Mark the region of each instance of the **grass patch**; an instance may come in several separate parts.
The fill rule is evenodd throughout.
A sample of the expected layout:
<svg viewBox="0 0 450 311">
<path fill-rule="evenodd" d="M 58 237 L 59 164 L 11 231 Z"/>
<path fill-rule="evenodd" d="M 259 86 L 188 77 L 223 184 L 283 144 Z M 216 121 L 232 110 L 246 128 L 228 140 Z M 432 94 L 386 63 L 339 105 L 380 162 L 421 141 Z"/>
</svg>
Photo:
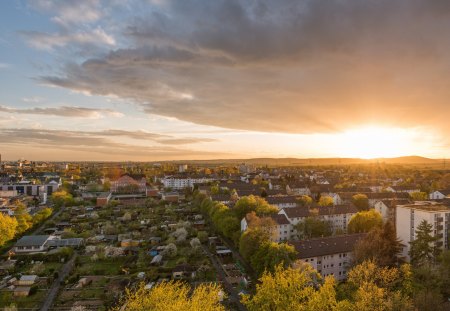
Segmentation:
<svg viewBox="0 0 450 311">
<path fill-rule="evenodd" d="M 34 294 L 30 296 L 26 297 L 14 297 L 12 292 L 8 291 L 4 291 L 0 292 L 0 306 L 9 306 L 14 303 L 18 308 L 36 308 L 42 304 L 47 293 L 47 291 L 43 290 L 39 290 Z"/>
</svg>

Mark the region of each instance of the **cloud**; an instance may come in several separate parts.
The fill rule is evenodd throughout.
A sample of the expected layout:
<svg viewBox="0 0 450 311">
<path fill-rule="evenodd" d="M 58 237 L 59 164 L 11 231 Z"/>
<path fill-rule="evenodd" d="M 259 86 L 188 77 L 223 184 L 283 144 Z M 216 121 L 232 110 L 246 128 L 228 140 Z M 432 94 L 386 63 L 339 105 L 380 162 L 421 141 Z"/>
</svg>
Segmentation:
<svg viewBox="0 0 450 311">
<path fill-rule="evenodd" d="M 98 27 L 90 31 L 74 32 L 65 32 L 52 34 L 35 31 L 23 31 L 19 33 L 25 37 L 29 45 L 37 49 L 44 50 L 51 50 L 64 47 L 70 44 L 75 44 L 79 47 L 86 47 L 98 45 L 114 46 L 116 43 L 114 37 L 107 34 L 102 28 Z"/>
<path fill-rule="evenodd" d="M 120 143 L 104 138 L 102 132 L 63 131 L 43 129 L 14 129 L 0 129 L 0 134 L 2 138 L 2 145 L 22 146 L 25 148 L 34 148 L 38 147 L 42 150 L 54 150 L 55 148 L 59 150 L 71 150 L 74 152 L 82 152 L 86 155 L 93 154 L 102 154 L 103 159 L 122 157 L 143 158 L 155 159 L 155 157 L 184 159 L 186 158 L 207 157 L 223 155 L 227 153 L 219 153 L 200 151 L 163 146 L 146 146 Z"/>
<path fill-rule="evenodd" d="M 198 143 L 209 142 L 213 142 L 217 141 L 216 139 L 204 138 L 175 138 L 173 139 L 162 139 L 158 140 L 158 143 L 162 144 L 171 145 L 181 145 Z"/>
<path fill-rule="evenodd" d="M 64 117 L 89 118 L 95 119 L 102 118 L 105 116 L 116 117 L 121 117 L 124 115 L 122 113 L 108 109 L 100 109 L 88 108 L 72 106 L 51 107 L 43 108 L 36 107 L 32 108 L 25 108 L 21 109 L 8 107 L 0 105 L 0 111 L 3 112 L 15 114 L 26 114 L 49 115 Z"/>
<path fill-rule="evenodd" d="M 101 8 L 99 0 L 79 0 L 75 1 L 71 0 L 60 0 L 56 1 L 48 0 L 34 0 L 30 2 L 31 6 L 39 11 L 48 13 L 55 14 L 52 18 L 52 21 L 61 25 L 66 26 L 71 24 L 95 22 L 101 18 Z"/>
<path fill-rule="evenodd" d="M 450 5 L 448 1 L 402 0 L 393 2 L 385 0 L 353 1 L 349 0 L 330 2 L 313 0 L 305 1 L 284 1 L 266 0 L 243 2 L 230 0 L 214 1 L 187 0 L 183 1 L 168 1 L 154 10 L 135 11 L 135 15 L 123 29 L 124 38 L 130 43 L 128 47 L 115 50 L 101 57 L 88 57 L 83 63 L 66 65 L 63 75 L 39 77 L 44 83 L 96 95 L 112 95 L 138 101 L 146 112 L 196 123 L 234 129 L 299 133 L 332 132 L 363 124 L 374 124 L 408 128 L 417 124 L 436 127 L 445 132 L 450 130 L 447 117 L 450 113 L 449 96 L 450 64 L 450 37 L 445 34 L 450 25 Z"/>
<path fill-rule="evenodd" d="M 0 69 L 5 69 L 10 67 L 10 65 L 6 63 L 0 63 Z"/>
<path fill-rule="evenodd" d="M 107 136 L 113 137 L 122 136 L 127 137 L 138 140 L 152 140 L 160 144 L 167 145 L 183 145 L 199 143 L 208 142 L 214 142 L 218 141 L 217 139 L 205 138 L 195 137 L 197 138 L 187 137 L 175 138 L 170 135 L 151 133 L 144 131 L 130 131 L 122 130 L 111 129 L 95 132 L 84 132 L 92 135 Z"/>
<path fill-rule="evenodd" d="M 22 98 L 22 101 L 29 103 L 38 103 L 43 101 L 44 99 L 44 98 L 36 96 L 32 96 L 34 97 L 26 97 Z"/>
</svg>

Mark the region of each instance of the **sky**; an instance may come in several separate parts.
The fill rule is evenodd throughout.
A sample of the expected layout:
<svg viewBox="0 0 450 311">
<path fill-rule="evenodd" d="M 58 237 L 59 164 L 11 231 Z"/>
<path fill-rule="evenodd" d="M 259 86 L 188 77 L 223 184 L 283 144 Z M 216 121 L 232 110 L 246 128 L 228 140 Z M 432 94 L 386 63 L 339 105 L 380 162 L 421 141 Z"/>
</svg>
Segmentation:
<svg viewBox="0 0 450 311">
<path fill-rule="evenodd" d="M 358 157 L 367 158 L 418 155 L 433 158 L 450 157 L 450 2 L 445 0 L 376 0 L 296 1 L 260 0 L 245 1 L 227 0 L 204 1 L 196 0 L 58 0 L 0 1 L 0 151 L 3 159 L 58 160 L 158 161 L 163 160 L 274 157 Z"/>
</svg>

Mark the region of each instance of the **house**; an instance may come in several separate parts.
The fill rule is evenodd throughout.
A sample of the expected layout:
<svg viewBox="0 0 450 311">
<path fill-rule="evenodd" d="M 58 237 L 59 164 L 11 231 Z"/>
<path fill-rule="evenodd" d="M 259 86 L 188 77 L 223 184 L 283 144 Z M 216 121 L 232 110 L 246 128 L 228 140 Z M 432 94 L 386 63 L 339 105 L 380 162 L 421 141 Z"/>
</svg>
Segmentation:
<svg viewBox="0 0 450 311">
<path fill-rule="evenodd" d="M 397 237 L 401 240 L 404 245 L 402 256 L 408 260 L 409 258 L 410 243 L 416 239 L 416 231 L 421 222 L 425 220 L 432 225 L 432 235 L 438 238 L 438 240 L 434 242 L 434 246 L 442 250 L 449 249 L 450 243 L 449 245 L 448 234 L 450 226 L 450 207 L 433 201 L 420 201 L 412 204 L 402 205 L 398 205 L 396 209 L 396 227 Z"/>
<path fill-rule="evenodd" d="M 351 204 L 341 204 L 343 205 L 338 205 L 327 207 L 322 207 L 318 208 L 318 217 L 323 221 L 329 222 L 334 233 L 338 231 L 347 232 L 347 227 L 353 215 L 355 215 L 358 211 L 355 205 Z"/>
<path fill-rule="evenodd" d="M 31 289 L 31 287 L 27 286 L 26 287 L 20 286 L 15 288 L 14 288 L 13 292 L 13 296 L 16 297 L 25 297 L 29 296 Z"/>
<path fill-rule="evenodd" d="M 307 207 L 303 207 L 291 208 L 282 209 L 278 214 L 284 214 L 291 225 L 290 230 L 290 238 L 295 238 L 295 231 L 294 226 L 303 221 L 308 217 L 315 216 L 319 218 L 320 220 L 329 222 L 332 229 L 335 234 L 338 231 L 346 232 L 348 224 L 352 216 L 358 212 L 357 208 L 352 204 L 345 204 L 341 205 L 337 205 L 328 207 L 322 207 L 312 210 Z"/>
<path fill-rule="evenodd" d="M 420 190 L 418 187 L 414 186 L 390 186 L 386 188 L 387 191 L 399 193 L 408 193 L 410 194 L 416 192 L 420 192 Z"/>
<path fill-rule="evenodd" d="M 231 195 L 229 194 L 215 194 L 210 196 L 211 200 L 217 202 L 221 203 L 225 205 L 227 205 L 231 203 Z"/>
<path fill-rule="evenodd" d="M 159 255 L 154 256 L 150 264 L 151 265 L 160 265 L 162 262 L 163 256 L 161 254 L 157 254 Z"/>
<path fill-rule="evenodd" d="M 291 229 L 291 224 L 284 214 L 276 214 L 266 218 L 273 219 L 273 227 L 269 229 L 270 238 L 273 242 L 277 242 L 286 241 L 290 239 L 292 230 Z M 251 220 L 253 219 L 249 216 L 252 214 L 247 214 L 241 221 L 241 231 L 243 232 L 247 230 L 248 228 L 252 226 Z"/>
<path fill-rule="evenodd" d="M 297 206 L 297 196 L 270 196 L 265 198 L 268 203 L 272 205 L 276 206 L 280 209 L 287 208 L 293 208 Z"/>
<path fill-rule="evenodd" d="M 16 281 L 16 285 L 19 286 L 29 286 L 33 285 L 38 281 L 39 277 L 36 275 L 22 275 L 18 281 Z"/>
<path fill-rule="evenodd" d="M 196 269 L 191 266 L 188 264 L 181 264 L 174 267 L 174 269 L 172 271 L 172 278 L 175 280 L 177 280 L 189 278 L 195 278 L 196 274 Z"/>
<path fill-rule="evenodd" d="M 357 194 L 363 194 L 367 196 L 369 205 L 370 208 L 374 208 L 377 201 L 389 199 L 410 199 L 410 196 L 408 192 L 362 192 L 364 193 L 358 192 L 338 192 L 339 195 L 343 204 L 348 204 L 352 203 L 353 199 L 353 196 Z"/>
<path fill-rule="evenodd" d="M 49 248 L 48 241 L 53 237 L 49 235 L 34 235 L 32 236 L 24 236 L 17 241 L 14 247 L 14 252 L 17 253 L 23 253 L 42 252 L 46 251 Z"/>
<path fill-rule="evenodd" d="M 113 193 L 122 193 L 120 192 L 129 193 L 146 193 L 147 187 L 147 183 L 146 176 L 142 174 L 125 174 L 116 180 L 111 182 L 111 188 L 110 188 Z"/>
<path fill-rule="evenodd" d="M 276 225 L 275 232 L 272 239 L 275 242 L 288 241 L 291 237 L 291 224 L 284 214 L 278 214 L 270 216 Z"/>
<path fill-rule="evenodd" d="M 147 187 L 146 196 L 149 197 L 158 197 L 160 196 L 159 189 L 156 187 L 149 187 L 148 189 Z"/>
<path fill-rule="evenodd" d="M 429 196 L 430 200 L 442 200 L 449 196 L 450 196 L 450 189 L 446 189 L 444 190 L 437 190 L 430 193 Z"/>
<path fill-rule="evenodd" d="M 51 248 L 58 248 L 65 247 L 78 248 L 84 245 L 84 239 L 82 238 L 74 238 L 62 239 L 58 239 L 54 238 L 56 239 L 50 239 L 48 242 L 48 247 Z"/>
<path fill-rule="evenodd" d="M 376 211 L 377 211 L 382 215 L 383 221 L 390 221 L 394 223 L 395 224 L 396 205 L 403 205 L 411 203 L 411 201 L 407 199 L 386 199 L 384 200 L 377 200 L 374 207 Z"/>
<path fill-rule="evenodd" d="M 349 235 L 343 235 L 305 240 L 290 242 L 298 253 L 298 258 L 304 262 L 309 264 L 320 273 L 321 277 L 334 276 L 337 281 L 341 281 L 345 280 L 347 276 L 347 272 L 349 268 L 353 250 L 356 243 L 366 235 L 364 234 L 353 234 Z"/>
<path fill-rule="evenodd" d="M 286 185 L 286 192 L 290 195 L 299 195 L 297 196 L 304 195 L 311 195 L 311 192 L 307 184 L 303 183 L 291 183 L 288 185 Z"/>
<path fill-rule="evenodd" d="M 96 205 L 99 206 L 104 206 L 108 204 L 112 197 L 112 196 L 111 192 L 103 192 L 99 194 L 96 199 Z"/>
<path fill-rule="evenodd" d="M 168 202 L 172 202 L 176 203 L 179 202 L 180 198 L 179 194 L 176 192 L 164 192 L 162 195 L 162 200 L 164 200 Z"/>
</svg>

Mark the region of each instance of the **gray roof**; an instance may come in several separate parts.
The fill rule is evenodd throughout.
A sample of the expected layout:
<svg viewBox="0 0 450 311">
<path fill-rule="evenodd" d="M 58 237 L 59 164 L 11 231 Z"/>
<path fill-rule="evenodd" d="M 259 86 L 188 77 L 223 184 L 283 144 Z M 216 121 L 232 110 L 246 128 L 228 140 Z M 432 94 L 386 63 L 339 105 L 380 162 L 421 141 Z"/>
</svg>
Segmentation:
<svg viewBox="0 0 450 311">
<path fill-rule="evenodd" d="M 19 246 L 23 247 L 30 246 L 41 246 L 48 240 L 50 236 L 48 235 L 33 235 L 31 236 L 24 236 L 20 239 L 19 239 L 15 245 L 16 247 Z"/>
<path fill-rule="evenodd" d="M 356 234 L 336 236 L 332 237 L 318 238 L 308 240 L 296 241 L 288 242 L 293 245 L 298 253 L 298 258 L 300 259 L 336 254 L 343 253 L 352 252 L 356 242 L 363 238 L 367 234 L 364 233 L 360 234 Z"/>
<path fill-rule="evenodd" d="M 62 247 L 78 247 L 83 244 L 84 240 L 83 238 L 71 238 L 67 239 L 60 239 L 50 240 L 49 242 L 49 246 Z"/>
</svg>

